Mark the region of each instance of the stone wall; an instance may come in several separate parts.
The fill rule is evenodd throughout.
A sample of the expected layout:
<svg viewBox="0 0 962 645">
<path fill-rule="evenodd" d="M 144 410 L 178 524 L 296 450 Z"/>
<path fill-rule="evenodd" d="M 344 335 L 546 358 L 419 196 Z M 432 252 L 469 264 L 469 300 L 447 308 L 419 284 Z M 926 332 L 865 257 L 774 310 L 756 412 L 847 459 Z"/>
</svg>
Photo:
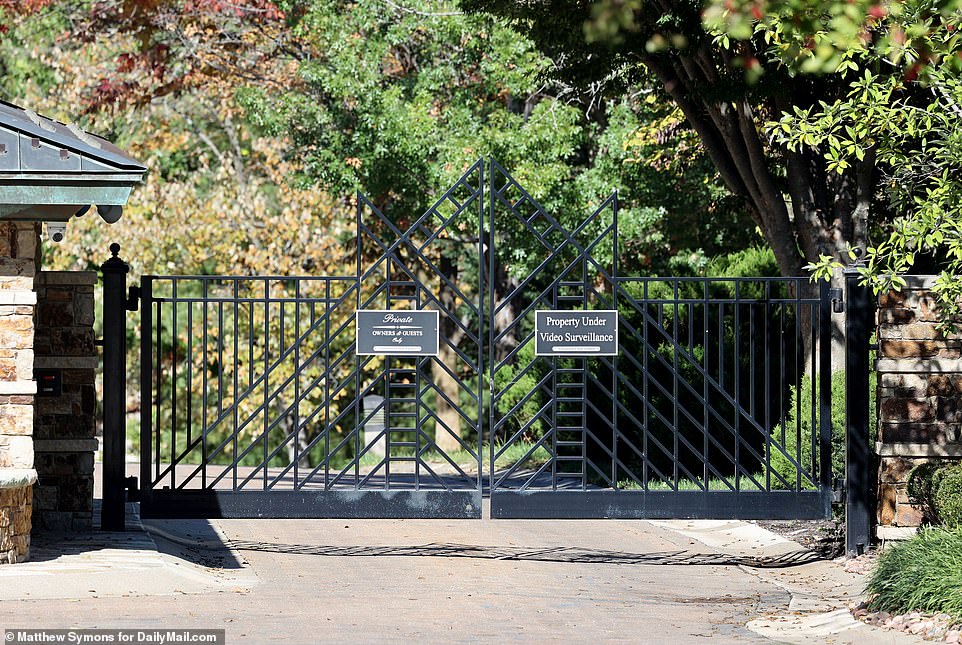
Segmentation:
<svg viewBox="0 0 962 645">
<path fill-rule="evenodd" d="M 99 361 L 94 341 L 94 286 L 97 280 L 96 272 L 41 272 L 36 278 L 37 306 L 35 349 L 35 367 L 39 376 L 47 376 L 54 384 L 59 376 L 59 392 L 45 393 L 44 382 L 40 383 L 36 401 L 34 421 L 35 462 L 39 481 L 34 490 L 34 530 L 77 531 L 90 530 L 92 522 L 94 452 L 99 448 L 95 437 L 96 419 L 96 399 L 95 376 Z"/>
<path fill-rule="evenodd" d="M 902 291 L 885 294 L 880 300 L 878 314 L 879 359 L 877 364 L 879 413 L 879 429 L 876 449 L 880 459 L 878 506 L 879 537 L 902 537 L 914 531 L 922 519 L 920 511 L 909 504 L 906 488 L 908 474 L 917 465 L 933 459 L 962 458 L 962 334 L 944 335 L 940 329 L 936 300 L 930 290 L 934 277 L 916 276 L 907 278 L 908 283 Z"/>
<path fill-rule="evenodd" d="M 32 487 L 35 481 L 33 439 L 33 406 L 36 384 L 33 378 L 34 310 L 37 296 L 33 290 L 39 257 L 39 224 L 32 222 L 1 222 L 0 227 L 0 563 L 26 560 L 29 554 Z"/>
<path fill-rule="evenodd" d="M 0 564 L 16 563 L 26 560 L 29 556 L 31 525 L 32 486 L 36 481 L 36 473 L 31 469 L 0 469 Z"/>
</svg>

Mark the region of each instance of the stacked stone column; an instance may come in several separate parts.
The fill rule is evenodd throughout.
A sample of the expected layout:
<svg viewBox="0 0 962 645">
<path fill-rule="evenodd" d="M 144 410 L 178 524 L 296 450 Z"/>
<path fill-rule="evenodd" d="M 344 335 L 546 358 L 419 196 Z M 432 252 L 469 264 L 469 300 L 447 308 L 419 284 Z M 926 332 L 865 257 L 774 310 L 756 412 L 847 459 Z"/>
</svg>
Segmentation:
<svg viewBox="0 0 962 645">
<path fill-rule="evenodd" d="M 962 459 L 962 334 L 946 334 L 941 327 L 935 296 L 931 293 L 934 277 L 907 277 L 908 284 L 902 291 L 885 294 L 881 299 L 878 313 L 879 333 L 878 387 L 879 415 L 879 434 L 876 448 L 880 458 L 878 519 L 878 537 L 904 537 L 914 532 L 923 520 L 920 511 L 909 503 L 906 486 L 909 473 L 918 464 L 937 459 Z"/>
<path fill-rule="evenodd" d="M 32 222 L 2 222 L 0 226 L 0 564 L 24 561 L 29 557 L 33 486 L 38 478 L 34 469 L 33 426 L 33 407 L 36 384 L 33 378 L 34 354 L 34 319 L 36 295 L 33 289 L 39 254 L 39 225 Z"/>
<path fill-rule="evenodd" d="M 37 306 L 35 349 L 35 368 L 54 372 L 60 380 L 59 392 L 47 396 L 41 390 L 37 395 L 34 422 L 35 462 L 39 480 L 34 492 L 34 531 L 82 531 L 91 529 L 94 488 L 94 456 L 100 444 L 95 437 L 96 419 L 96 400 L 95 377 L 99 362 L 94 340 L 94 286 L 97 280 L 96 272 L 55 272 L 43 271 L 36 278 Z"/>
</svg>

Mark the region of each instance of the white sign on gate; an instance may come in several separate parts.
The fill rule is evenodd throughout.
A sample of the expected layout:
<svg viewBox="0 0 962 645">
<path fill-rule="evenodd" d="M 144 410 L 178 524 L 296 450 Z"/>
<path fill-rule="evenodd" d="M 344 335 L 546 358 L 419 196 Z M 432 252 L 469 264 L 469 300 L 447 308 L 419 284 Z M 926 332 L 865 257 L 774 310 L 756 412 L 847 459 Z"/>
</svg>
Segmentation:
<svg viewBox="0 0 962 645">
<path fill-rule="evenodd" d="M 439 352 L 439 312 L 435 310 L 357 310 L 355 319 L 356 327 L 356 354 L 361 355 L 406 356 L 437 356 Z"/>
</svg>

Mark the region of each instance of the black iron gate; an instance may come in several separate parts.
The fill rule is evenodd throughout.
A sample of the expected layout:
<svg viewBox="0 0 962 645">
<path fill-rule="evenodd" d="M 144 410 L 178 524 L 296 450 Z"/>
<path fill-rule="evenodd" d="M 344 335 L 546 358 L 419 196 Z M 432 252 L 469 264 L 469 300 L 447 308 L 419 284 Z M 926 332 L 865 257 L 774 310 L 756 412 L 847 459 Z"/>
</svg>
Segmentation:
<svg viewBox="0 0 962 645">
<path fill-rule="evenodd" d="M 477 161 L 424 215 L 403 224 L 386 217 L 363 194 L 357 197 L 357 271 L 350 277 L 145 276 L 142 280 L 141 377 L 142 396 L 140 492 L 144 516 L 333 517 L 481 517 L 482 495 L 490 494 L 491 517 L 826 517 L 831 504 L 829 344 L 829 290 L 809 285 L 807 279 L 624 278 L 618 275 L 617 199 L 613 195 L 580 224 L 566 225 L 551 216 L 496 162 Z M 618 310 L 619 351 L 615 356 L 535 356 L 533 319 L 538 310 Z M 435 355 L 373 356 L 355 352 L 355 310 L 438 310 L 440 343 Z"/>
</svg>

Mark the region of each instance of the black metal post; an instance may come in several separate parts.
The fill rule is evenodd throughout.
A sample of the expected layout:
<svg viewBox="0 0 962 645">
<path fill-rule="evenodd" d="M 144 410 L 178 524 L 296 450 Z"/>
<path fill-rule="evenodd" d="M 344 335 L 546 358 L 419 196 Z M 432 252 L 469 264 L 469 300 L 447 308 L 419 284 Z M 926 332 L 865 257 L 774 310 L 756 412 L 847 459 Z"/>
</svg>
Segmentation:
<svg viewBox="0 0 962 645">
<path fill-rule="evenodd" d="M 870 287 L 859 284 L 860 275 L 854 266 L 845 270 L 846 296 L 845 344 L 846 352 L 846 553 L 850 556 L 862 555 L 869 545 L 873 511 L 871 507 L 873 479 L 871 469 L 869 414 L 869 362 L 870 338 L 875 312 Z"/>
<path fill-rule="evenodd" d="M 119 256 L 120 246 L 115 243 L 110 245 L 111 258 L 102 265 L 103 287 L 102 319 L 103 323 L 103 495 L 101 517 L 101 529 L 111 531 L 123 531 L 125 527 L 125 486 L 126 434 L 125 411 L 126 387 L 126 276 L 130 268 Z"/>
</svg>

